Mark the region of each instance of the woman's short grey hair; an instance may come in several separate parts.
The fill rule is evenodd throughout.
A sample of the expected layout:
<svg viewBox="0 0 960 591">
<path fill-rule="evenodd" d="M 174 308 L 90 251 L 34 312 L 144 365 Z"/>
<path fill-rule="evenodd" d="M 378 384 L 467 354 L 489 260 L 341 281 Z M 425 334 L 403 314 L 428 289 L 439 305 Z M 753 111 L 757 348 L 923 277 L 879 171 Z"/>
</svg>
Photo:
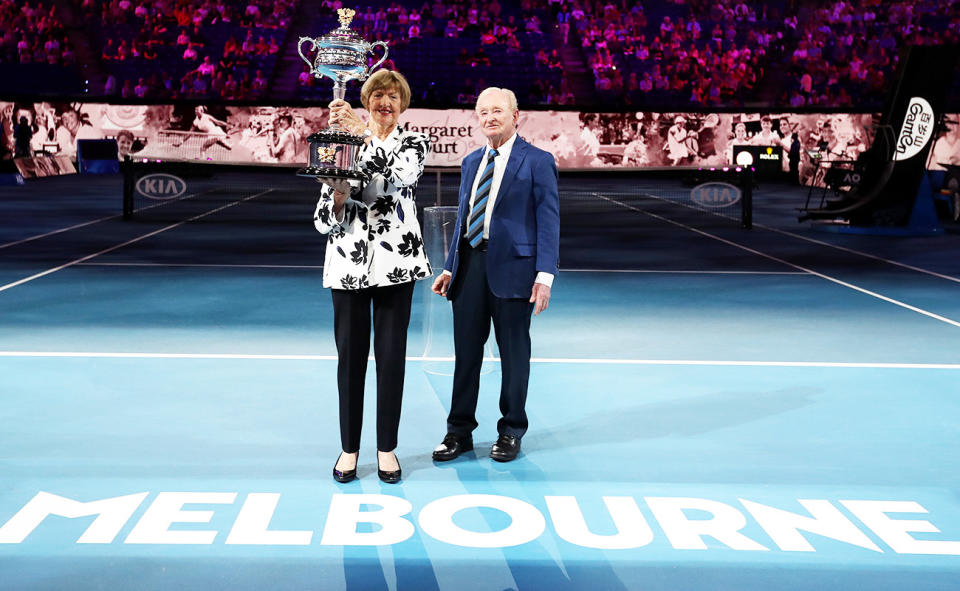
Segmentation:
<svg viewBox="0 0 960 591">
<path fill-rule="evenodd" d="M 510 89 L 494 87 L 488 87 L 479 94 L 477 98 L 477 104 L 484 96 L 493 92 L 500 92 L 506 95 L 508 101 L 508 105 L 513 113 L 518 111 L 518 102 L 515 93 Z"/>
<path fill-rule="evenodd" d="M 361 89 L 361 102 L 364 108 L 368 108 L 369 97 L 375 92 L 381 90 L 383 91 L 396 90 L 400 96 L 401 106 L 401 113 L 405 111 L 409 106 L 411 101 L 411 89 L 405 77 L 398 72 L 384 69 L 380 69 L 370 76 L 363 85 Z"/>
</svg>

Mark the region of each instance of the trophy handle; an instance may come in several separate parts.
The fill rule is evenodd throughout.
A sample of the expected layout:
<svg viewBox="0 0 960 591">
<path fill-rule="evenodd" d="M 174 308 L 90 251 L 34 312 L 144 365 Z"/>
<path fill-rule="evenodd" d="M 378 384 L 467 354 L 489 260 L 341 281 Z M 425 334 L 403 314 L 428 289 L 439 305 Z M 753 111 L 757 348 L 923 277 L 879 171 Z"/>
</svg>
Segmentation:
<svg viewBox="0 0 960 591">
<path fill-rule="evenodd" d="M 307 65 L 313 70 L 313 65 L 312 61 L 305 56 L 302 50 L 302 46 L 305 41 L 311 43 L 311 50 L 316 50 L 317 44 L 315 40 L 309 37 L 301 37 L 299 41 L 297 49 L 300 56 Z"/>
<path fill-rule="evenodd" d="M 381 65 L 388 57 L 388 44 L 384 41 L 379 41 L 372 43 L 368 46 L 368 50 L 372 53 L 372 49 L 377 46 L 382 46 L 384 51 L 382 58 L 367 70 L 367 73 L 371 72 Z"/>
</svg>

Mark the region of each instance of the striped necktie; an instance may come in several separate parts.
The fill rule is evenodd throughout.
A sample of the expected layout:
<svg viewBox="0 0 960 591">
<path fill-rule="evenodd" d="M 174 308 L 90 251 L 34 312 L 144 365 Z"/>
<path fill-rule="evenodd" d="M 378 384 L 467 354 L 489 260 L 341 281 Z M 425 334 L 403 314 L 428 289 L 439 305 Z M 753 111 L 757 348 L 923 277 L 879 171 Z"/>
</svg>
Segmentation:
<svg viewBox="0 0 960 591">
<path fill-rule="evenodd" d="M 495 164 L 495 159 L 498 154 L 497 149 L 493 149 L 488 152 L 488 160 L 478 185 L 474 201 L 474 205 L 468 219 L 468 225 L 466 236 L 469 243 L 472 248 L 476 248 L 483 238 L 484 223 L 486 207 L 490 194 L 494 172 Z"/>
</svg>

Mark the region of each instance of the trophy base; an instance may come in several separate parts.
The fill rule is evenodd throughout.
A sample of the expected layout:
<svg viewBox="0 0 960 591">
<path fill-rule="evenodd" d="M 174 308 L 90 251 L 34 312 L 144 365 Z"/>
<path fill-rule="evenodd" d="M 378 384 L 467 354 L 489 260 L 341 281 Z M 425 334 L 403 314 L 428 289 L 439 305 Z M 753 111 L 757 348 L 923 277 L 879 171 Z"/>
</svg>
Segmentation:
<svg viewBox="0 0 960 591">
<path fill-rule="evenodd" d="M 356 157 L 363 143 L 363 137 L 359 136 L 338 128 L 330 128 L 310 135 L 307 139 L 309 143 L 310 157 L 309 165 L 297 172 L 297 176 L 318 178 L 330 178 L 354 180 L 366 180 L 366 175 L 357 169 Z"/>
<path fill-rule="evenodd" d="M 357 170 L 353 170 L 329 167 L 320 167 L 308 166 L 297 171 L 296 175 L 301 177 L 318 178 L 331 178 L 353 180 L 365 180 L 367 175 Z"/>
</svg>

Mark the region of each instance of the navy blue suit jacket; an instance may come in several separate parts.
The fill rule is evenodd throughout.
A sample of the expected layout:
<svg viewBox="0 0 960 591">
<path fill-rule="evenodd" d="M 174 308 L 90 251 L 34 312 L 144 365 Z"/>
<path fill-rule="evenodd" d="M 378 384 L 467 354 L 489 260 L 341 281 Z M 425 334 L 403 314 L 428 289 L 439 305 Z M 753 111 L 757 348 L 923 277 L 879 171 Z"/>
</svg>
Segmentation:
<svg viewBox="0 0 960 591">
<path fill-rule="evenodd" d="M 559 212 L 558 171 L 552 155 L 517 137 L 513 146 L 495 202 L 490 223 L 486 261 L 489 286 L 494 295 L 500 298 L 529 298 L 538 271 L 558 275 L 559 241 Z M 458 248 L 465 231 L 473 182 L 475 178 L 486 147 L 470 153 L 462 162 L 456 236 L 450 247 L 444 267 L 453 273 L 447 297 L 454 298 L 459 257 Z"/>
</svg>

